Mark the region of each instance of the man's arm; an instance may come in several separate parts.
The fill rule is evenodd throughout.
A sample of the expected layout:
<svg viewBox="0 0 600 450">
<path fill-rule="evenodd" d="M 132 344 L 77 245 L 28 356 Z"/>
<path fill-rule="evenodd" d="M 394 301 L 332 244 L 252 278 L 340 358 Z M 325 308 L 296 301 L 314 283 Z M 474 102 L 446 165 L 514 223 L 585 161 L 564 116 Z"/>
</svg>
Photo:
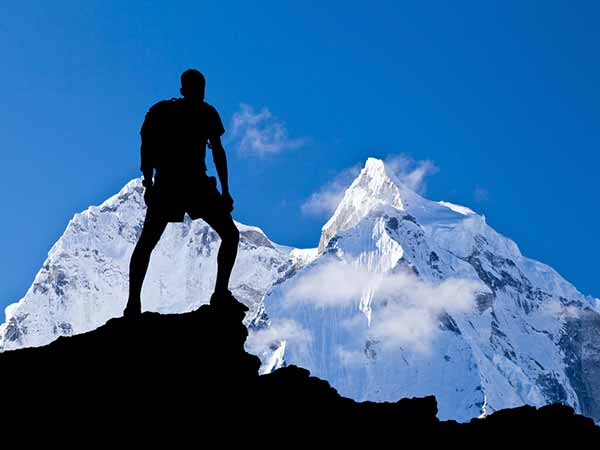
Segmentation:
<svg viewBox="0 0 600 450">
<path fill-rule="evenodd" d="M 144 195 L 144 201 L 146 206 L 150 206 L 152 196 L 153 188 L 153 176 L 154 170 L 149 153 L 150 153 L 149 144 L 148 142 L 144 143 L 144 139 L 142 137 L 141 152 L 141 170 L 143 174 L 143 178 L 142 183 L 145 188 Z"/>
<path fill-rule="evenodd" d="M 146 115 L 140 131 L 141 141 L 140 149 L 141 163 L 140 167 L 143 177 L 142 183 L 145 188 L 144 195 L 144 199 L 146 206 L 150 206 L 154 189 L 153 188 L 153 180 L 155 160 L 155 150 L 154 148 L 156 144 L 154 137 L 152 136 L 153 120 L 150 110 Z"/>
<path fill-rule="evenodd" d="M 226 155 L 219 136 L 216 136 L 209 139 L 209 146 L 212 150 L 213 159 L 220 182 L 223 197 L 230 203 L 230 208 L 233 209 L 233 200 L 229 191 L 227 162 Z"/>
<path fill-rule="evenodd" d="M 140 131 L 141 142 L 140 149 L 141 163 L 140 168 L 143 174 L 143 185 L 147 188 L 152 187 L 154 170 L 154 146 L 156 145 L 154 136 L 152 136 L 152 130 L 155 125 L 152 115 L 149 111 L 146 115 Z"/>
</svg>

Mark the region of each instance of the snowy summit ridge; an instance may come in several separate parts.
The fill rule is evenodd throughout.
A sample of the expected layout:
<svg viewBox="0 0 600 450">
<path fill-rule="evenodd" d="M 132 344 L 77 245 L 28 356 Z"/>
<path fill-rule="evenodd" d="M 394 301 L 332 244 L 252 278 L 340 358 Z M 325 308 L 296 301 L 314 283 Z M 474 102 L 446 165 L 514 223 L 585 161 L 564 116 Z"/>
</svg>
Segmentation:
<svg viewBox="0 0 600 450">
<path fill-rule="evenodd" d="M 340 203 L 332 216 L 322 228 L 322 233 L 318 248 L 322 251 L 331 237 L 339 232 L 352 227 L 373 210 L 382 207 L 389 206 L 401 210 L 405 209 L 400 188 L 401 184 L 393 182 L 387 173 L 383 161 L 373 158 L 368 158 L 364 167 L 358 176 L 346 191 Z"/>
<path fill-rule="evenodd" d="M 233 294 L 250 307 L 246 322 L 251 332 L 246 347 L 261 357 L 263 374 L 287 364 L 296 364 L 329 381 L 341 394 L 359 400 L 392 401 L 405 397 L 436 395 L 441 419 L 464 420 L 522 404 L 564 403 L 600 422 L 600 316 L 595 299 L 583 295 L 549 266 L 523 256 L 514 242 L 493 230 L 481 215 L 464 206 L 426 200 L 406 186 L 380 160 L 370 157 L 322 229 L 318 249 L 297 249 L 273 243 L 259 228 L 240 224 L 241 242 L 232 280 Z M 0 348 L 6 350 L 47 344 L 60 336 L 90 331 L 122 313 L 126 301 L 128 260 L 141 230 L 145 207 L 139 178 L 102 204 L 75 215 L 51 251 L 24 298 L 6 309 L 7 322 L 0 326 Z M 153 255 L 143 293 L 144 309 L 165 313 L 187 312 L 207 302 L 214 282 L 218 237 L 203 221 L 170 224 Z"/>
</svg>

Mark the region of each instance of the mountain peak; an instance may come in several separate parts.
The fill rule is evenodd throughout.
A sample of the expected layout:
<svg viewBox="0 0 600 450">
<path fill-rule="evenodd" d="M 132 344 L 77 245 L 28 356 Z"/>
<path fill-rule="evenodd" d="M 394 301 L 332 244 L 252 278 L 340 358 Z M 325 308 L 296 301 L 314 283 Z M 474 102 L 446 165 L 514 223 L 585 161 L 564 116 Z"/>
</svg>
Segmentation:
<svg viewBox="0 0 600 450">
<path fill-rule="evenodd" d="M 385 176 L 385 165 L 383 161 L 383 160 L 372 157 L 368 157 L 364 167 L 364 170 L 370 173 L 380 173 Z"/>
<path fill-rule="evenodd" d="M 359 174 L 345 192 L 343 197 L 329 221 L 323 227 L 319 247 L 319 251 L 323 250 L 330 238 L 338 232 L 351 228 L 371 212 L 384 207 L 390 207 L 400 210 L 406 210 L 406 200 L 417 196 L 417 194 L 410 190 L 386 170 L 384 161 L 370 156 Z"/>
</svg>

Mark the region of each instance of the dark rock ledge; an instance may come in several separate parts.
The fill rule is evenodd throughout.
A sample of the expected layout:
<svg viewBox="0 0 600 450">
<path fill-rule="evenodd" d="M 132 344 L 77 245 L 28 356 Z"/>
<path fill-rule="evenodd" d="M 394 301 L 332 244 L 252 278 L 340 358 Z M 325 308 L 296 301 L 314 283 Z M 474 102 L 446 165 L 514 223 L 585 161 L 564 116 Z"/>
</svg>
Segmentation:
<svg viewBox="0 0 600 450">
<path fill-rule="evenodd" d="M 575 414 L 571 408 L 556 404 L 538 409 L 528 406 L 497 412 L 486 418 L 465 424 L 438 421 L 435 397 L 402 399 L 394 403 L 357 402 L 340 396 L 327 382 L 311 376 L 307 370 L 292 365 L 265 376 L 258 376 L 259 359 L 243 350 L 247 332 L 236 313 L 215 310 L 208 305 L 190 313 L 169 315 L 145 312 L 139 320 L 113 319 L 95 331 L 70 337 L 63 337 L 44 347 L 23 349 L 0 354 L 0 371 L 3 387 L 0 418 L 5 436 L 18 433 L 21 438 L 40 439 L 60 438 L 59 443 L 76 432 L 85 432 L 90 445 L 93 440 L 121 437 L 152 441 L 155 436 L 192 439 L 202 447 L 208 435 L 220 435 L 225 441 L 240 440 L 250 447 L 266 447 L 302 441 L 348 443 L 395 439 L 399 447 L 403 438 L 426 440 L 462 441 L 466 436 L 480 439 L 546 441 L 600 438 L 600 430 L 590 419 Z"/>
</svg>

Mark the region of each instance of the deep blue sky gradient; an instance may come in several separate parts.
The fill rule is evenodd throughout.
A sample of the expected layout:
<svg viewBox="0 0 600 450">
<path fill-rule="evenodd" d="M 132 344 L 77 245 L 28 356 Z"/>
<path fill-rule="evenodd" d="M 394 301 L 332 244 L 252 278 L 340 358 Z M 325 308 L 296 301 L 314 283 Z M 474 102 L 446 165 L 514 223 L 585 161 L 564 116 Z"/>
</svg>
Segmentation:
<svg viewBox="0 0 600 450">
<path fill-rule="evenodd" d="M 363 2 L 334 1 L 296 2 L 220 2 L 71 1 L 7 2 L 1 6 L 0 37 L 0 125 L 1 259 L 0 307 L 17 300 L 25 293 L 50 248 L 75 213 L 106 199 L 139 173 L 139 126 L 148 107 L 158 100 L 178 95 L 178 75 L 187 67 L 197 67 L 207 75 L 207 100 L 218 108 L 228 129 L 241 101 L 258 109 L 264 106 L 286 123 L 290 136 L 308 138 L 307 145 L 275 155 L 259 157 L 240 153 L 232 140 L 227 146 L 238 221 L 259 226 L 276 242 L 303 247 L 316 246 L 324 218 L 302 215 L 300 207 L 309 195 L 345 168 L 369 157 L 400 153 L 434 161 L 441 171 L 428 180 L 427 198 L 464 204 L 486 215 L 488 223 L 517 242 L 524 254 L 549 264 L 585 293 L 600 295 L 597 260 L 600 253 L 597 168 L 600 162 L 600 66 L 598 60 L 600 3 L 583 1 Z M 475 189 L 486 190 L 488 199 L 475 198 Z"/>
</svg>

